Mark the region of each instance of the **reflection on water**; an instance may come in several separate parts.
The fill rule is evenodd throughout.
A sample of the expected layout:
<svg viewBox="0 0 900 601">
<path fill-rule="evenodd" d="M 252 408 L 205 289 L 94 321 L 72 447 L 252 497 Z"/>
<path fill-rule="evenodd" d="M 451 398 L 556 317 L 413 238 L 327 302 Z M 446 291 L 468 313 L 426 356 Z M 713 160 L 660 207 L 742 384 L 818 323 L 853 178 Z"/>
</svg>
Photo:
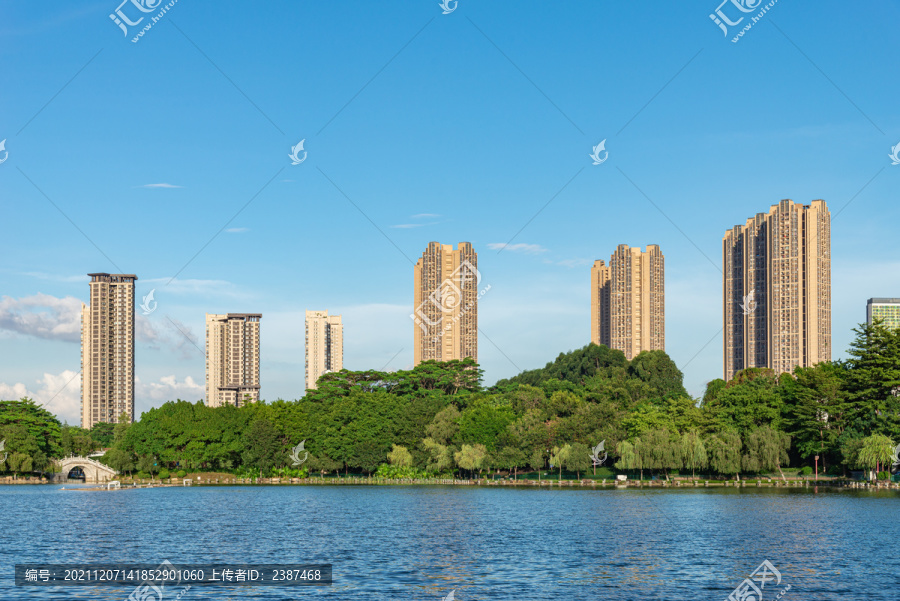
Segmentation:
<svg viewBox="0 0 900 601">
<path fill-rule="evenodd" d="M 769 489 L 681 490 L 548 490 L 469 487 L 385 486 L 201 487 L 83 491 L 64 486 L 0 486 L 0 509 L 8 522 L 0 531 L 0 599 L 126 599 L 132 589 L 111 587 L 19 588 L 12 586 L 13 564 L 26 562 L 239 563 L 333 563 L 334 586 L 296 590 L 276 588 L 193 587 L 182 599 L 292 599 L 439 600 L 453 589 L 457 600 L 690 599 L 723 600 L 766 559 L 782 573 L 783 583 L 792 586 L 782 599 L 896 599 L 896 576 L 900 561 L 894 549 L 900 529 L 900 496 L 895 492 Z"/>
</svg>

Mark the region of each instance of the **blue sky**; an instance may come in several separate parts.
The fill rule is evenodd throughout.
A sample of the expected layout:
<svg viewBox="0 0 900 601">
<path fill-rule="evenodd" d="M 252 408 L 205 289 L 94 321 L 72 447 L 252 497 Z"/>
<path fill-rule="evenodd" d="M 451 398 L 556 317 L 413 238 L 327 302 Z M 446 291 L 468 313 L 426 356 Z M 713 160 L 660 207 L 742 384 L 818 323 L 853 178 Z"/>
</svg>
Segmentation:
<svg viewBox="0 0 900 601">
<path fill-rule="evenodd" d="M 0 3 L 0 134 L 9 155 L 0 154 L 0 195 L 6 232 L 0 277 L 0 398 L 31 394 L 72 423 L 78 420 L 78 306 L 88 297 L 87 272 L 137 273 L 139 296 L 154 289 L 158 310 L 139 319 L 137 411 L 175 397 L 195 401 L 204 395 L 204 312 L 261 312 L 262 318 L 262 396 L 295 399 L 303 394 L 303 312 L 310 308 L 344 314 L 347 369 L 401 369 L 412 365 L 412 264 L 430 241 L 474 243 L 487 292 L 479 304 L 479 357 L 488 383 L 543 364 L 590 341 L 589 266 L 621 245 L 659 244 L 666 258 L 666 349 L 685 373 L 686 386 L 695 395 L 722 373 L 721 238 L 725 230 L 782 199 L 825 199 L 832 213 L 833 347 L 841 358 L 871 296 L 900 296 L 900 265 L 894 241 L 900 168 L 887 157 L 900 140 L 900 87 L 890 62 L 896 53 L 897 3 L 877 0 L 861 10 L 845 3 L 778 2 L 735 44 L 709 19 L 718 2 L 648 3 L 576 1 L 556 4 L 459 0 L 453 13 L 443 15 L 438 1 L 211 3 L 179 1 L 135 43 L 130 40 L 155 11 L 126 35 L 108 18 L 119 6 L 113 2 Z M 592 166 L 591 148 L 605 138 L 608 161 Z M 303 138 L 307 160 L 292 166 L 288 153 Z M 730 2 L 720 9 L 733 21 L 743 14 Z M 130 2 L 120 8 L 133 21 L 143 14 Z"/>
</svg>

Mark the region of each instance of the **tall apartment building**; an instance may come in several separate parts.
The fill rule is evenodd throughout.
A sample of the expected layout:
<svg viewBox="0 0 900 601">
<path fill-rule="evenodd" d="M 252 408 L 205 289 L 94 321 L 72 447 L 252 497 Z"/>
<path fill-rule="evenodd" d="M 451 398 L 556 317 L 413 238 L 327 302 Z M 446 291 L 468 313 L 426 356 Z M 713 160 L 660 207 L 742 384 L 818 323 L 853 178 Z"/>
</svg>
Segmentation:
<svg viewBox="0 0 900 601">
<path fill-rule="evenodd" d="M 343 369 L 343 332 L 342 319 L 340 315 L 329 316 L 327 311 L 311 311 L 307 310 L 305 320 L 305 359 L 306 389 L 316 389 L 318 378 L 325 373 L 338 371 Z"/>
<path fill-rule="evenodd" d="M 724 377 L 729 381 L 736 372 L 749 367 L 768 367 L 779 373 L 792 371 L 796 366 L 811 366 L 831 358 L 830 214 L 824 200 L 814 200 L 808 206 L 788 200 L 772 205 L 768 213 L 760 213 L 726 232 L 723 238 L 723 255 Z"/>
<path fill-rule="evenodd" d="M 135 282 L 138 278 L 133 274 L 91 273 L 90 278 L 90 305 L 82 304 L 82 323 L 81 332 L 82 354 L 82 398 L 81 423 L 83 428 L 88 429 L 100 422 L 117 423 L 120 415 L 126 413 L 132 422 L 134 418 L 134 357 Z"/>
<path fill-rule="evenodd" d="M 596 260 L 591 270 L 591 339 L 594 344 L 603 345 L 623 351 L 628 361 L 644 350 L 665 350 L 665 314 L 664 257 L 658 245 L 647 245 L 646 251 L 620 244 L 611 256 L 608 266 L 601 260 Z"/>
<path fill-rule="evenodd" d="M 244 314 L 240 313 L 212 314 L 206 313 L 206 398 L 208 407 L 216 407 L 228 404 L 239 406 L 259 400 L 260 378 L 260 324 L 261 314 Z"/>
<path fill-rule="evenodd" d="M 867 304 L 867 323 L 871 325 L 875 319 L 879 319 L 883 321 L 884 325 L 890 328 L 895 328 L 900 327 L 900 298 L 869 298 Z"/>
<path fill-rule="evenodd" d="M 460 242 L 456 250 L 451 246 L 432 241 L 414 266 L 414 313 L 410 315 L 414 322 L 414 366 L 426 360 L 449 361 L 471 357 L 477 361 L 478 333 L 477 316 L 478 286 L 480 275 L 477 269 L 477 255 L 469 242 Z"/>
</svg>

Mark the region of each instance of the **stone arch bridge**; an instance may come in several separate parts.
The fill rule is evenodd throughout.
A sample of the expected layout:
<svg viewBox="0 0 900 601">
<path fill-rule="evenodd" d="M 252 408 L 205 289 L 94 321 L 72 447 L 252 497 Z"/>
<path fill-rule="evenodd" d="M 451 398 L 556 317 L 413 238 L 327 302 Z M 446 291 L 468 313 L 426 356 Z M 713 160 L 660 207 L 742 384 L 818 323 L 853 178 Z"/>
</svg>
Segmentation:
<svg viewBox="0 0 900 601">
<path fill-rule="evenodd" d="M 83 471 L 85 475 L 85 481 L 96 483 L 109 481 L 114 479 L 118 472 L 103 464 L 90 458 L 74 456 L 70 456 L 58 461 L 60 469 L 59 475 L 62 479 L 66 479 L 71 471 L 76 467 L 80 467 Z"/>
</svg>

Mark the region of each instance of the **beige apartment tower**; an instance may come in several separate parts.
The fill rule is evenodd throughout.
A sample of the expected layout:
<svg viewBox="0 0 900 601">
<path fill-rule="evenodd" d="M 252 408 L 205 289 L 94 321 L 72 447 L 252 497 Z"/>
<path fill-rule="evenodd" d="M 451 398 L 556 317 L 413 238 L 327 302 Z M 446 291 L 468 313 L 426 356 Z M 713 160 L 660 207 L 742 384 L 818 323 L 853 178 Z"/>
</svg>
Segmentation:
<svg viewBox="0 0 900 601">
<path fill-rule="evenodd" d="M 130 421 L 134 421 L 134 380 L 135 282 L 138 278 L 133 274 L 91 273 L 90 278 L 90 305 L 82 304 L 82 324 L 81 331 L 82 353 L 82 398 L 81 421 L 82 428 L 89 429 L 99 422 L 117 423 L 120 415 L 126 413 Z"/>
<path fill-rule="evenodd" d="M 647 245 L 646 251 L 620 244 L 611 256 L 608 266 L 601 260 L 596 260 L 591 270 L 591 341 L 596 344 L 623 351 L 628 360 L 647 350 L 665 350 L 665 317 L 664 258 L 658 245 Z"/>
<path fill-rule="evenodd" d="M 209 407 L 218 407 L 228 404 L 238 406 L 259 400 L 260 380 L 260 324 L 261 314 L 210 314 L 206 313 L 206 400 Z"/>
<path fill-rule="evenodd" d="M 318 380 L 323 374 L 343 370 L 343 332 L 342 319 L 340 315 L 329 316 L 327 311 L 311 311 L 307 310 L 305 320 L 305 357 L 306 389 L 316 389 Z"/>
<path fill-rule="evenodd" d="M 815 200 L 806 206 L 788 199 L 772 206 L 767 213 L 759 213 L 725 233 L 723 240 L 723 264 L 724 378 L 729 381 L 740 370 L 752 367 L 768 367 L 777 373 L 790 372 L 797 366 L 807 367 L 831 359 L 830 219 L 830 215 L 824 200 Z"/>
<path fill-rule="evenodd" d="M 414 313 L 410 316 L 414 322 L 414 366 L 426 360 L 449 361 L 470 357 L 477 361 L 478 329 L 477 317 L 478 285 L 480 277 L 477 267 L 477 255 L 469 242 L 460 242 L 456 250 L 451 246 L 432 241 L 414 267 Z"/>
</svg>

